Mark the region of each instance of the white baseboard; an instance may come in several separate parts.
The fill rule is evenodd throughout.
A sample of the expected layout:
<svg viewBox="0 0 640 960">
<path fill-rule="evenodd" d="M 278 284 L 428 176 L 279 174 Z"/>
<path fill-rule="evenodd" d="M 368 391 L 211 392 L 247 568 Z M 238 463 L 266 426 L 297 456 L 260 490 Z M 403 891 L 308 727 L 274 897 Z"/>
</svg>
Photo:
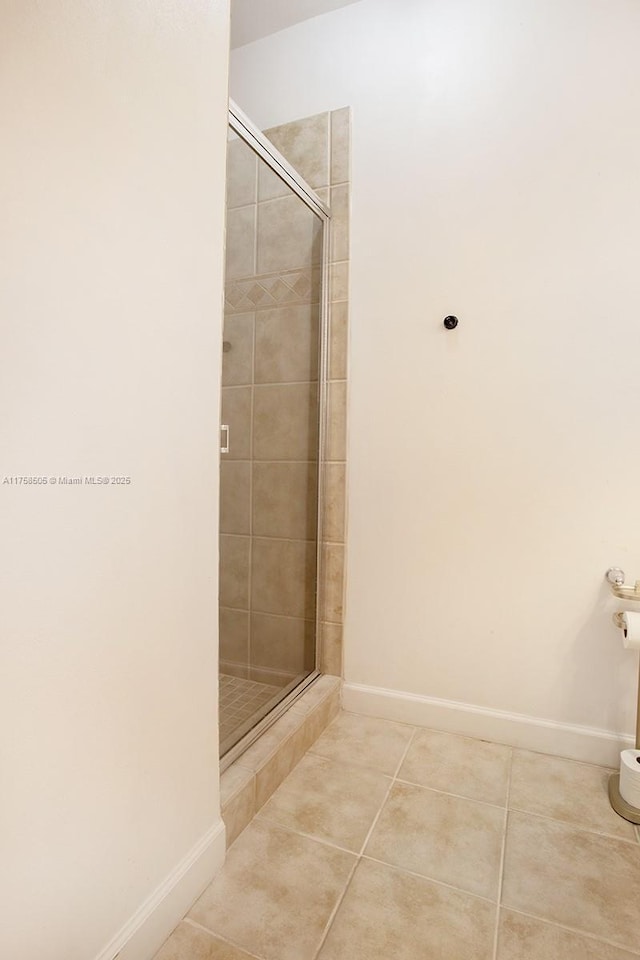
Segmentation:
<svg viewBox="0 0 640 960">
<path fill-rule="evenodd" d="M 226 851 L 224 824 L 221 820 L 206 833 L 140 907 L 130 919 L 97 956 L 95 960 L 150 960 L 223 865 Z"/>
<path fill-rule="evenodd" d="M 633 738 L 624 734 L 585 726 L 568 724 L 457 702 L 353 683 L 345 682 L 343 688 L 343 709 L 352 712 L 492 741 L 547 754 L 551 754 L 585 762 L 617 768 L 620 762 L 620 751 L 634 745 Z"/>
</svg>

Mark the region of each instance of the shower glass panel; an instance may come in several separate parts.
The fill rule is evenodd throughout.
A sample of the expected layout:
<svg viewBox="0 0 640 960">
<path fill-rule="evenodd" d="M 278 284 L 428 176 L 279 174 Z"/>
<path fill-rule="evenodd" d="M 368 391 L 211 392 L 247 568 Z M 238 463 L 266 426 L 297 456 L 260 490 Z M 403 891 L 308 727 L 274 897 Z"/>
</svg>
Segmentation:
<svg viewBox="0 0 640 960">
<path fill-rule="evenodd" d="M 267 716 L 316 669 L 319 473 L 323 395 L 323 239 L 326 219 L 288 182 L 282 168 L 229 127 L 228 164 L 225 303 L 223 343 L 220 516 L 220 750 L 222 756 L 267 721 Z"/>
</svg>

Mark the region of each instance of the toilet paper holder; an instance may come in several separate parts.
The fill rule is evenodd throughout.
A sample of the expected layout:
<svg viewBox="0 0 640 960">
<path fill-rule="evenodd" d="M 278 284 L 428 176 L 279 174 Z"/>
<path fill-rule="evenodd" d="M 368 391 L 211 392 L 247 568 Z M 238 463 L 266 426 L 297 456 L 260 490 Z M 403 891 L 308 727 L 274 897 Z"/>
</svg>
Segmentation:
<svg viewBox="0 0 640 960">
<path fill-rule="evenodd" d="M 608 790 L 610 803 L 614 811 L 621 817 L 634 824 L 640 825 L 640 809 L 628 803 L 620 793 L 620 773 L 614 773 L 609 777 Z M 621 599 L 629 601 L 640 601 L 640 581 L 636 581 L 635 587 L 624 586 L 625 576 L 624 572 L 619 568 L 610 568 L 606 573 L 606 577 L 615 596 Z M 636 731 L 635 746 L 636 750 L 640 750 L 640 676 L 639 674 L 638 689 L 638 702 L 636 716 Z M 625 630 L 624 611 L 619 611 L 613 615 L 614 622 L 618 628 Z"/>
<path fill-rule="evenodd" d="M 636 581 L 633 587 L 625 585 L 625 572 L 619 568 L 609 568 L 606 573 L 606 577 L 611 587 L 612 593 L 617 597 L 624 600 L 640 602 L 640 580 Z M 616 621 L 617 626 L 621 625 Z"/>
</svg>

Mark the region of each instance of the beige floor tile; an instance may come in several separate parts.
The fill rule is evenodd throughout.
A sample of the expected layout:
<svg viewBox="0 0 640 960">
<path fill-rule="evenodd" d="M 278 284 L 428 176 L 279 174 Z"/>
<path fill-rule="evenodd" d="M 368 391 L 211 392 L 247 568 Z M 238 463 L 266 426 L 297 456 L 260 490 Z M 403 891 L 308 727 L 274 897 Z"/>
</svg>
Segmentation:
<svg viewBox="0 0 640 960">
<path fill-rule="evenodd" d="M 506 910 L 502 910 L 500 920 L 497 960 L 634 960 L 635 955 L 621 949 L 553 925 Z"/>
<path fill-rule="evenodd" d="M 327 922 L 344 889 L 355 860 L 351 854 L 294 834 L 262 821 L 254 821 L 244 832 L 229 851 L 224 868 L 192 908 L 190 918 L 265 960 L 312 960 L 319 945 Z"/>
<path fill-rule="evenodd" d="M 361 861 L 319 955 L 319 960 L 441 960 L 490 960 L 492 954 L 495 907 L 490 903 L 417 877 L 407 875 L 386 866 L 368 861 Z"/>
<path fill-rule="evenodd" d="M 317 756 L 306 755 L 260 811 L 260 817 L 292 829 L 338 845 L 356 853 L 360 851 L 376 815 L 380 809 L 391 781 L 382 774 L 359 767 L 333 762 Z"/>
<path fill-rule="evenodd" d="M 550 756 L 516 750 L 513 757 L 512 777 L 509 804 L 510 808 L 563 821 L 585 829 L 634 841 L 635 837 L 633 825 L 618 816 L 611 808 L 608 797 L 608 781 L 611 771 L 605 768 Z"/>
<path fill-rule="evenodd" d="M 492 899 L 497 897 L 504 828 L 504 813 L 500 808 L 402 783 L 395 783 L 365 850 L 365 855 L 451 885 L 467 892 Z"/>
<path fill-rule="evenodd" d="M 431 788 L 490 803 L 501 805 L 506 804 L 511 749 L 505 746 L 432 730 L 418 730 L 399 773 L 399 778 Z"/>
<path fill-rule="evenodd" d="M 361 765 L 377 770 L 390 776 L 394 774 L 413 733 L 414 728 L 388 721 L 342 712 L 312 747 L 314 753 L 329 759 Z"/>
<path fill-rule="evenodd" d="M 188 923 L 181 922 L 153 960 L 252 960 L 252 955 L 221 940 L 217 937 Z"/>
<path fill-rule="evenodd" d="M 509 815 L 505 859 L 502 900 L 504 906 L 605 939 L 625 949 L 640 952 L 640 850 L 637 844 L 598 835 L 558 822 L 512 811 Z"/>
</svg>

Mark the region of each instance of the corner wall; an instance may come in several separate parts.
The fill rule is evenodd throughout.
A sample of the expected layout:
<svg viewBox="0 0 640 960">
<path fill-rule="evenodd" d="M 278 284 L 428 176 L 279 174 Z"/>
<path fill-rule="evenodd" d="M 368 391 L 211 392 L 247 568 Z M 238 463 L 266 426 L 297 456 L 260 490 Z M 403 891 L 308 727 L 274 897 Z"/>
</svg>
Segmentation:
<svg viewBox="0 0 640 960">
<path fill-rule="evenodd" d="M 262 128 L 349 104 L 353 111 L 350 405 L 348 458 L 350 466 L 345 674 L 348 687 L 377 691 L 392 691 L 427 703 L 467 705 L 508 717 L 549 721 L 570 738 L 576 727 L 612 746 L 604 752 L 614 762 L 620 737 L 634 729 L 637 654 L 625 650 L 610 618 L 616 606 L 602 580 L 607 566 L 622 565 L 631 581 L 640 575 L 639 450 L 632 423 L 637 406 L 640 288 L 635 253 L 640 246 L 640 135 L 630 120 L 640 109 L 640 68 L 635 52 L 640 10 L 631 0 L 547 0 L 363 1 L 232 52 L 231 96 Z M 457 331 L 445 332 L 441 319 L 451 312 L 461 317 Z M 479 729 L 474 711 L 467 711 L 467 732 Z"/>
<path fill-rule="evenodd" d="M 0 954 L 15 960 L 112 960 L 148 960 L 224 857 L 224 832 L 219 813 L 217 718 L 217 496 L 227 82 L 228 4 L 222 0 L 195 0 L 189 4 L 7 0 L 0 15 L 2 149 L 0 153 L 0 311 L 3 327 L 1 393 L 0 725 L 2 744 L 2 923 Z M 47 484 L 4 483 L 4 477 L 46 477 Z M 84 483 L 84 477 L 125 478 L 123 483 Z"/>
</svg>

